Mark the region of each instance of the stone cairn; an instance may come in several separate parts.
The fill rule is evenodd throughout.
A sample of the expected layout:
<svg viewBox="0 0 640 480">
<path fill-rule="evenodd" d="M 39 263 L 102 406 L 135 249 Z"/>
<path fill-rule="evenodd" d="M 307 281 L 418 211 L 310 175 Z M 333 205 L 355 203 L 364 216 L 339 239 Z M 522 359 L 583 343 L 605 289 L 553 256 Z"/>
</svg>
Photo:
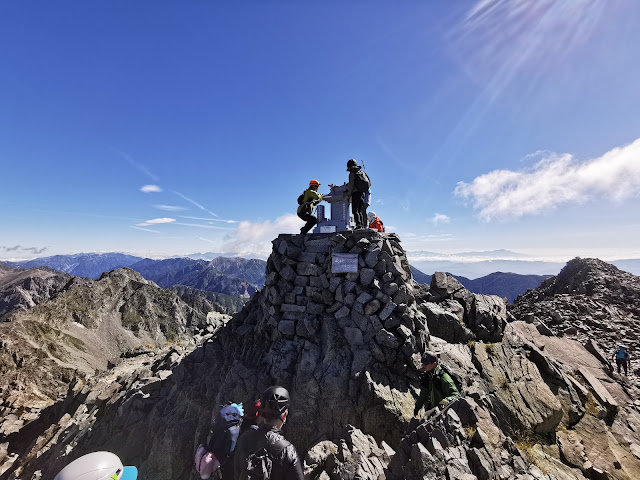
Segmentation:
<svg viewBox="0 0 640 480">
<path fill-rule="evenodd" d="M 429 338 L 425 315 L 418 310 L 410 267 L 397 235 L 364 230 L 331 234 L 299 235 L 281 235 L 273 241 L 273 251 L 267 263 L 265 286 L 230 323 L 234 339 L 243 339 L 226 358 L 234 357 L 238 362 L 232 375 L 249 379 L 245 391 L 230 382 L 222 384 L 221 391 L 247 395 L 259 395 L 259 389 L 271 382 L 281 383 L 292 390 L 291 435 L 304 446 L 338 434 L 349 424 L 366 425 L 368 432 L 381 439 L 398 440 L 412 412 L 413 400 L 409 387 L 418 378 L 414 354 L 426 350 Z M 355 271 L 340 273 L 336 271 L 336 254 L 353 254 Z"/>
</svg>

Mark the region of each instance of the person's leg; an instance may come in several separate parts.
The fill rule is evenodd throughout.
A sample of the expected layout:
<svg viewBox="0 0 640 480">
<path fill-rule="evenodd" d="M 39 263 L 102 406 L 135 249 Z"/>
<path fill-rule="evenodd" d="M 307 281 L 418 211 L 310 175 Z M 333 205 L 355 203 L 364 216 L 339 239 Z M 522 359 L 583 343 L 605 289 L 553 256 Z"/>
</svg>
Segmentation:
<svg viewBox="0 0 640 480">
<path fill-rule="evenodd" d="M 625 359 L 625 361 L 623 361 L 623 365 L 624 371 L 625 376 L 628 376 L 628 363 Z"/>
<path fill-rule="evenodd" d="M 622 363 L 620 359 L 616 358 L 617 373 L 620 374 L 621 372 L 621 365 Z"/>
<path fill-rule="evenodd" d="M 301 213 L 297 215 L 300 216 L 298 217 L 307 222 L 301 229 L 301 234 L 306 234 L 315 226 L 317 222 L 317 218 L 314 216 L 310 214 L 305 213 Z"/>
<path fill-rule="evenodd" d="M 363 202 L 364 202 L 364 193 L 357 193 L 352 196 L 352 210 L 356 224 L 356 228 L 363 228 L 365 219 L 362 215 L 362 211 L 364 206 Z"/>
</svg>

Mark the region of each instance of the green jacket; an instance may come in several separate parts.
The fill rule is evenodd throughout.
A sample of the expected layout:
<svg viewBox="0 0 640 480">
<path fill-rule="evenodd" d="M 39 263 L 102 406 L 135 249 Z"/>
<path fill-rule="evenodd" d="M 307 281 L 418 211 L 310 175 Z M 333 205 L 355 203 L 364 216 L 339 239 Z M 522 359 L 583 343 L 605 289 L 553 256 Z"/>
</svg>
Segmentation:
<svg viewBox="0 0 640 480">
<path fill-rule="evenodd" d="M 423 373 L 420 378 L 421 388 L 420 394 L 416 400 L 416 404 L 414 410 L 414 415 L 418 414 L 420 408 L 424 406 L 427 411 L 439 405 L 445 405 L 454 400 L 459 396 L 459 392 L 453 380 L 449 374 L 444 371 L 439 364 L 433 371 Z"/>
<path fill-rule="evenodd" d="M 298 214 L 303 213 L 312 214 L 314 206 L 322 200 L 323 195 L 318 193 L 309 187 L 308 189 L 304 191 L 303 202 L 298 207 L 297 212 Z"/>
</svg>

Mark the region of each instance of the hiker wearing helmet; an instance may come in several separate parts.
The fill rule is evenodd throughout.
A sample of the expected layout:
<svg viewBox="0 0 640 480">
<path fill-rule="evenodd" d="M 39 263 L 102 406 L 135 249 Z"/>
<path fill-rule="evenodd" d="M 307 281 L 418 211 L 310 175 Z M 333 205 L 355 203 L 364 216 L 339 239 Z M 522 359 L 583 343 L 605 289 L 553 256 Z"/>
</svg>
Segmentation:
<svg viewBox="0 0 640 480">
<path fill-rule="evenodd" d="M 378 216 L 376 216 L 375 212 L 369 212 L 367 216 L 368 216 L 369 228 L 371 228 L 378 231 L 379 232 L 385 232 L 384 224 L 383 223 Z"/>
<path fill-rule="evenodd" d="M 424 406 L 427 411 L 438 406 L 442 410 L 459 396 L 459 391 L 450 375 L 439 364 L 439 360 L 437 354 L 430 352 L 424 352 L 421 357 L 421 372 L 420 379 L 421 389 L 420 394 L 417 398 L 414 410 L 414 416 L 417 416 L 420 410 Z"/>
<path fill-rule="evenodd" d="M 55 476 L 54 480 L 137 480 L 137 468 L 133 466 L 124 466 L 118 456 L 110 452 L 104 451 L 100 451 L 87 454 L 80 457 L 66 466 Z"/>
<path fill-rule="evenodd" d="M 261 396 L 260 416 L 264 419 L 258 428 L 249 430 L 239 438 L 234 457 L 235 480 L 244 480 L 253 478 L 279 480 L 303 480 L 303 466 L 294 446 L 283 437 L 281 430 L 287 419 L 290 398 L 289 393 L 283 386 L 272 386 L 265 390 Z"/>
<path fill-rule="evenodd" d="M 623 345 L 619 345 L 618 349 L 612 354 L 612 359 L 615 358 L 617 369 L 617 373 L 620 374 L 621 372 L 621 366 L 624 370 L 625 377 L 628 375 L 628 370 L 630 363 L 630 354 L 627 348 Z"/>
<path fill-rule="evenodd" d="M 365 197 L 371 185 L 368 175 L 364 172 L 355 159 L 350 159 L 347 163 L 347 170 L 349 173 L 349 180 L 347 188 L 347 196 L 350 200 L 352 205 L 352 211 L 356 225 L 356 229 L 362 229 L 367 227 L 367 215 L 366 210 Z"/>
<path fill-rule="evenodd" d="M 313 209 L 317 203 L 319 203 L 323 198 L 322 194 L 317 193 L 320 184 L 317 180 L 313 179 L 309 183 L 309 188 L 303 192 L 298 199 L 299 206 L 297 212 L 298 217 L 305 221 L 306 223 L 300 230 L 300 234 L 306 234 L 317 224 L 317 217 L 312 215 Z"/>
</svg>

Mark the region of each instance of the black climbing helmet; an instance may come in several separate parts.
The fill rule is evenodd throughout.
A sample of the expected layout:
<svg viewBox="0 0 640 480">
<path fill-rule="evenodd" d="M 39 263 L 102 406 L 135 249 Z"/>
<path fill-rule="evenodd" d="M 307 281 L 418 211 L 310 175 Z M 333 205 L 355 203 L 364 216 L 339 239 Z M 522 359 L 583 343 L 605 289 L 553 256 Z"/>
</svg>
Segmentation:
<svg viewBox="0 0 640 480">
<path fill-rule="evenodd" d="M 290 400 L 289 392 L 284 387 L 278 386 L 271 386 L 264 391 L 261 397 L 261 410 L 263 415 L 270 416 L 274 416 L 278 417 L 284 413 L 288 409 Z"/>
<path fill-rule="evenodd" d="M 354 159 L 349 159 L 347 163 L 347 170 L 355 166 L 357 166 L 357 161 Z"/>
</svg>

